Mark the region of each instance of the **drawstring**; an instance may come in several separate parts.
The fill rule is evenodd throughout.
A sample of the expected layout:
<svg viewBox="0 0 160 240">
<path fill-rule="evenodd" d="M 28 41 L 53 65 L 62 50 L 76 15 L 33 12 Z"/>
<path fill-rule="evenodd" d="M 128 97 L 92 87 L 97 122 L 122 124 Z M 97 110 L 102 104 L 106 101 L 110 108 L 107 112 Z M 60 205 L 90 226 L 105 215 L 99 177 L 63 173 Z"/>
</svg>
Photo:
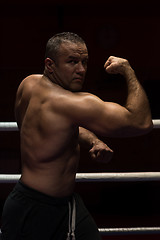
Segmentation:
<svg viewBox="0 0 160 240">
<path fill-rule="evenodd" d="M 69 232 L 67 234 L 67 240 L 70 240 L 71 228 L 70 224 L 71 220 L 71 203 L 69 201 Z"/>
<path fill-rule="evenodd" d="M 72 228 L 72 233 L 71 231 L 72 240 L 75 240 L 75 232 L 76 218 L 76 203 L 74 197 L 73 199 L 73 203 L 72 218 L 71 226 Z"/>
<path fill-rule="evenodd" d="M 67 240 L 75 240 L 75 232 L 76 216 L 76 203 L 74 197 L 73 200 L 73 209 L 71 209 L 71 202 L 69 202 L 69 231 L 67 235 Z"/>
</svg>

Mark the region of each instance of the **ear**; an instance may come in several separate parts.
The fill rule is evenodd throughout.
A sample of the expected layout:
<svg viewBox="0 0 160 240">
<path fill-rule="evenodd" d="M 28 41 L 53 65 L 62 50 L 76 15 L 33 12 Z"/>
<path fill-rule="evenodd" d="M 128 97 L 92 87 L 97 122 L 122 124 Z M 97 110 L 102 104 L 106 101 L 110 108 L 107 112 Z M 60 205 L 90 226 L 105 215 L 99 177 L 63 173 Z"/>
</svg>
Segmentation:
<svg viewBox="0 0 160 240">
<path fill-rule="evenodd" d="M 49 72 L 49 73 L 53 73 L 54 63 L 54 61 L 52 59 L 48 58 L 46 58 L 45 61 L 45 65 L 47 69 Z"/>
</svg>

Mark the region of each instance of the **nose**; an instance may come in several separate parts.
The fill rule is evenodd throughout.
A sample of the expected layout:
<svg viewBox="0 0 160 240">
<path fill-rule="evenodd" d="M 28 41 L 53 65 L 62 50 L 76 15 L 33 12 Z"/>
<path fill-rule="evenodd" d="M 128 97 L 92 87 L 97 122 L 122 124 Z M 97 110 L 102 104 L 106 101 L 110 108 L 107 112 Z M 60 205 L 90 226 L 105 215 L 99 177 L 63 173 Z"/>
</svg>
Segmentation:
<svg viewBox="0 0 160 240">
<path fill-rule="evenodd" d="M 77 66 L 77 73 L 84 74 L 86 72 L 86 68 L 83 64 L 82 62 L 79 62 Z"/>
</svg>

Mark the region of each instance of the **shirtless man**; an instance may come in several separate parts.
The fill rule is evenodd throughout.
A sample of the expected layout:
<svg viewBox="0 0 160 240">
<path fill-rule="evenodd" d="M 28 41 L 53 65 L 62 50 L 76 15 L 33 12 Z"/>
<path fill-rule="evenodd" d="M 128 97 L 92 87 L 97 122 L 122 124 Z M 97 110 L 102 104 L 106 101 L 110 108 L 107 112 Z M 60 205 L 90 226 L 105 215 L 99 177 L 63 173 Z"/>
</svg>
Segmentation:
<svg viewBox="0 0 160 240">
<path fill-rule="evenodd" d="M 96 225 L 85 208 L 80 197 L 74 193 L 75 178 L 78 164 L 80 151 L 79 142 L 84 142 L 90 146 L 90 152 L 94 158 L 99 158 L 104 155 L 110 159 L 112 155 L 112 150 L 98 139 L 95 134 L 110 137 L 123 137 L 134 136 L 148 133 L 152 128 L 152 123 L 149 105 L 146 95 L 135 75 L 134 71 L 127 60 L 111 56 L 109 57 L 104 66 L 105 70 L 110 74 L 120 74 L 124 76 L 128 87 L 128 95 L 125 106 L 109 102 L 104 102 L 96 96 L 88 93 L 81 92 L 87 69 L 88 53 L 86 45 L 80 37 L 72 33 L 62 33 L 56 35 L 48 41 L 46 48 L 45 69 L 43 75 L 33 75 L 29 76 L 23 80 L 18 89 L 16 99 L 15 110 L 17 122 L 20 130 L 21 144 L 22 175 L 20 180 L 13 191 L 7 199 L 4 207 L 2 225 L 2 234 L 3 240 L 25 239 L 26 240 L 76 239 L 81 240 L 98 240 L 100 237 Z"/>
</svg>

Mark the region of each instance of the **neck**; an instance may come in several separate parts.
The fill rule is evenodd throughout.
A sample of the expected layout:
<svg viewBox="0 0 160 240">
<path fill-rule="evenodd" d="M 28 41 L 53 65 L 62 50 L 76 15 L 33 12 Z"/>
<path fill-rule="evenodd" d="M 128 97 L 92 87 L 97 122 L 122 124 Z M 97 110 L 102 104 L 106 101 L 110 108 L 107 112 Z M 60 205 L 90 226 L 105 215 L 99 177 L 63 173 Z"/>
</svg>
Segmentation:
<svg viewBox="0 0 160 240">
<path fill-rule="evenodd" d="M 56 81 L 52 75 L 52 73 L 51 75 L 48 71 L 44 70 L 43 75 L 52 82 L 55 83 L 56 83 Z"/>
<path fill-rule="evenodd" d="M 62 88 L 61 85 L 59 85 L 53 75 L 49 73 L 49 72 L 44 70 L 43 75 L 47 80 L 48 81 L 52 84 L 54 84 L 60 87 L 61 88 Z"/>
</svg>

